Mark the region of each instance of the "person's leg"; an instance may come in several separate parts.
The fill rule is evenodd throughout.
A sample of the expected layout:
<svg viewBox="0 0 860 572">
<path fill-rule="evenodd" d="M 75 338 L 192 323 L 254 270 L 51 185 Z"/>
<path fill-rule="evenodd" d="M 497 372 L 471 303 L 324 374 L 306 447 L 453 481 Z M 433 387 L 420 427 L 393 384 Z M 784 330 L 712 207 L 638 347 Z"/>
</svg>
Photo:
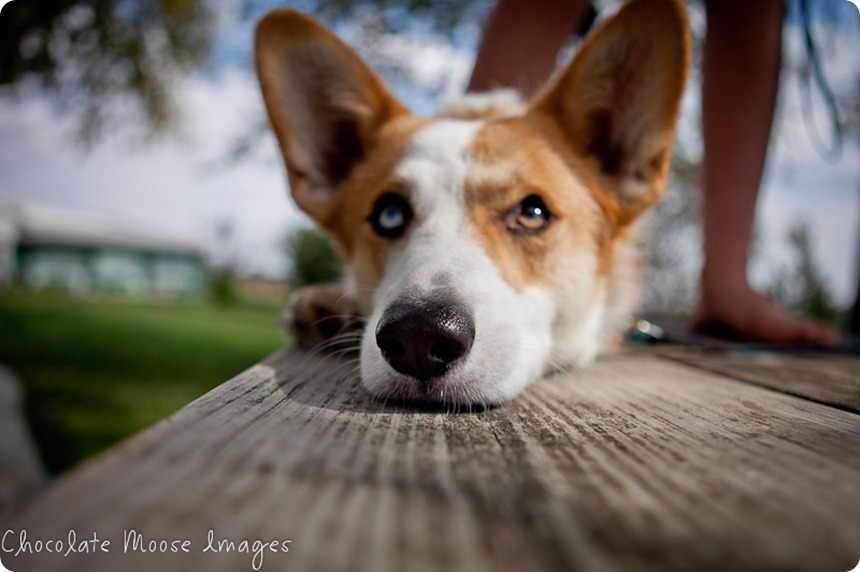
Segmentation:
<svg viewBox="0 0 860 572">
<path fill-rule="evenodd" d="M 810 342 L 830 345 L 838 342 L 835 331 L 780 309 L 750 287 L 746 273 L 758 192 L 764 168 L 779 80 L 782 24 L 784 11 L 783 0 L 706 0 L 708 30 L 703 63 L 702 107 L 704 147 L 703 181 L 704 193 L 704 264 L 701 277 L 701 302 L 692 326 L 699 332 L 767 342 Z"/>
<path fill-rule="evenodd" d="M 529 97 L 544 84 L 552 72 L 560 49 L 570 34 L 578 30 L 580 23 L 590 7 L 589 0 L 499 0 L 486 25 L 473 72 L 468 88 L 469 92 L 480 92 L 502 87 L 516 89 L 525 97 Z"/>
</svg>

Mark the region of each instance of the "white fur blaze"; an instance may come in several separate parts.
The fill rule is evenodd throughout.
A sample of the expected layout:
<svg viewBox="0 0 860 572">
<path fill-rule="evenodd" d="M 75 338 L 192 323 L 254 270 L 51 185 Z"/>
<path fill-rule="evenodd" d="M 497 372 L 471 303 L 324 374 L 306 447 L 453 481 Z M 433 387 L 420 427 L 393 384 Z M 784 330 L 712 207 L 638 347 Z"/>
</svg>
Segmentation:
<svg viewBox="0 0 860 572">
<path fill-rule="evenodd" d="M 397 170 L 398 179 L 409 189 L 415 219 L 404 244 L 389 254 L 384 276 L 374 298 L 374 310 L 368 321 L 361 348 L 362 383 L 374 394 L 389 397 L 432 400 L 448 403 L 500 403 L 516 395 L 532 380 L 542 375 L 552 343 L 551 326 L 555 308 L 550 296 L 536 287 L 518 291 L 502 278 L 496 261 L 492 260 L 481 246 L 465 209 L 463 182 L 469 169 L 471 140 L 481 124 L 475 122 L 439 121 L 419 132 Z M 474 321 L 475 339 L 468 356 L 443 376 L 422 382 L 397 372 L 386 361 L 377 345 L 375 334 L 377 325 L 384 312 L 396 301 L 405 297 L 412 299 L 443 298 L 452 294 L 464 303 Z"/>
</svg>

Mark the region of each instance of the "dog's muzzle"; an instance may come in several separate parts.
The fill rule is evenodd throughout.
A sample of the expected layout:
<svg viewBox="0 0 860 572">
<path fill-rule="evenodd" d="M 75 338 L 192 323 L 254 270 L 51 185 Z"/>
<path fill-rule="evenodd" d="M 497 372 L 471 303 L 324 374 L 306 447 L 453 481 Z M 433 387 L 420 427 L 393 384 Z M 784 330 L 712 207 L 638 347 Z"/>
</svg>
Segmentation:
<svg viewBox="0 0 860 572">
<path fill-rule="evenodd" d="M 467 357 L 475 337 L 475 325 L 470 313 L 461 302 L 431 300 L 411 301 L 396 301 L 386 309 L 379 321 L 376 330 L 376 342 L 383 356 L 390 366 L 398 372 L 424 382 L 443 375 Z"/>
</svg>

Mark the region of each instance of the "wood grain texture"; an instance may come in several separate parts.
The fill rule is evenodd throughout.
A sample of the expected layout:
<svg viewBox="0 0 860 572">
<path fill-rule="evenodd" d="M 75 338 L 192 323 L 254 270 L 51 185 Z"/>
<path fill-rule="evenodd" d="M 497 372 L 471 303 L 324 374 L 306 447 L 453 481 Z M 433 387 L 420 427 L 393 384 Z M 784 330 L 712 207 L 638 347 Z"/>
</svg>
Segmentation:
<svg viewBox="0 0 860 572">
<path fill-rule="evenodd" d="M 253 571 L 252 554 L 203 552 L 209 529 L 220 539 L 291 540 L 288 554 L 265 552 L 262 570 L 318 571 L 739 570 L 850 570 L 860 557 L 860 416 L 641 353 L 607 358 L 582 373 L 556 376 L 538 383 L 508 406 L 487 411 L 457 413 L 380 403 L 365 396 L 352 373 L 355 363 L 283 352 L 256 366 L 114 450 L 72 472 L 20 513 L 4 519 L 0 531 L 26 532 L 31 539 L 66 538 L 70 530 L 111 541 L 109 554 L 18 556 L 0 553 L 3 563 L 14 572 L 56 570 Z M 132 529 L 154 539 L 191 539 L 190 554 L 123 553 L 123 531 Z"/>
<path fill-rule="evenodd" d="M 660 354 L 707 370 L 725 374 L 735 378 L 855 412 L 860 414 L 860 356 L 818 352 L 796 353 L 761 351 L 744 351 L 730 346 L 720 349 L 699 349 L 668 345 L 655 348 Z"/>
</svg>

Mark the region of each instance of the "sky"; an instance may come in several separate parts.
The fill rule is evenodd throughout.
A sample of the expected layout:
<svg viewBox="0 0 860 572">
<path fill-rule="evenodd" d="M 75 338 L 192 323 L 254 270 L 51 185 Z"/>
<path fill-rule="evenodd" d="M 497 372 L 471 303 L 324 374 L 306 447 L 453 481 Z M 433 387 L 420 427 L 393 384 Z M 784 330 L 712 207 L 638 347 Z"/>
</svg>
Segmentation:
<svg viewBox="0 0 860 572">
<path fill-rule="evenodd" d="M 234 140 L 264 115 L 261 97 L 249 64 L 253 24 L 224 2 L 220 6 L 213 68 L 192 75 L 176 87 L 182 114 L 180 134 L 149 144 L 134 144 L 122 126 L 88 152 L 74 144 L 74 118 L 60 115 L 50 101 L 40 96 L 0 99 L 0 202 L 26 202 L 100 214 L 132 226 L 157 229 L 164 234 L 195 240 L 213 257 L 217 257 L 216 227 L 227 220 L 232 224 L 238 265 L 244 273 L 280 277 L 289 271 L 281 244 L 289 230 L 310 222 L 289 200 L 283 167 L 273 138 L 268 134 L 247 159 L 235 163 L 225 159 Z M 790 226 L 801 219 L 811 225 L 819 261 L 839 304 L 849 306 L 856 288 L 860 242 L 860 149 L 856 139 L 847 139 L 840 161 L 832 164 L 818 155 L 801 117 L 799 80 L 790 74 L 783 75 L 778 116 L 758 211 L 759 237 L 751 273 L 754 283 L 763 287 L 790 259 L 785 235 Z M 430 114 L 437 105 L 461 92 L 468 78 L 480 30 L 479 26 L 467 27 L 452 42 L 419 29 L 411 34 L 385 38 L 377 49 L 394 57 L 406 70 L 405 76 L 386 76 L 397 96 L 420 114 Z M 816 30 L 826 43 L 825 69 L 836 93 L 855 89 L 860 77 L 860 13 L 847 2 L 839 1 L 836 22 L 820 22 Z M 685 98 L 678 141 L 695 151 L 698 144 L 698 97 L 694 81 Z M 786 58 L 803 58 L 798 28 L 789 21 L 786 33 Z M 361 33 L 346 23 L 337 30 L 348 42 L 359 43 Z M 814 117 L 827 133 L 823 105 L 816 105 Z M 692 248 L 691 267 L 699 263 Z"/>
</svg>

